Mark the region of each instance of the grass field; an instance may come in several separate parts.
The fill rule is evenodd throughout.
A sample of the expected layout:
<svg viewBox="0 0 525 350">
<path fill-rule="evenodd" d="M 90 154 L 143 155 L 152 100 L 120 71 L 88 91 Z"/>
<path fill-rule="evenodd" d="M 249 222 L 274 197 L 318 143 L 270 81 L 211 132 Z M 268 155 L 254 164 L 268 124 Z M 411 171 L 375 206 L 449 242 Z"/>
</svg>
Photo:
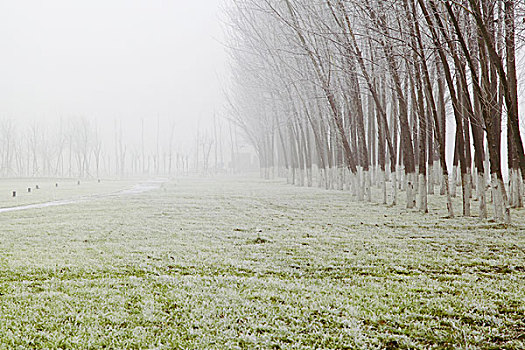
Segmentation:
<svg viewBox="0 0 525 350">
<path fill-rule="evenodd" d="M 445 214 L 440 198 L 430 200 L 431 213 L 427 215 L 397 207 L 355 202 L 348 192 L 293 187 L 278 181 L 268 182 L 252 178 L 176 179 L 153 191 L 95 198 L 81 203 L 0 214 L 0 348 L 68 348 L 253 349 L 366 349 L 370 348 L 461 349 L 525 349 L 525 211 L 513 211 L 514 224 L 510 227 L 474 218 L 441 219 Z M 130 187 L 132 183 L 74 184 L 68 194 L 60 193 L 60 199 L 95 193 L 110 193 Z M 5 198 L 0 198 L 1 206 L 14 205 L 5 183 Z M 38 202 L 32 196 L 23 203 Z M 53 197 L 45 192 L 39 200 Z"/>
</svg>

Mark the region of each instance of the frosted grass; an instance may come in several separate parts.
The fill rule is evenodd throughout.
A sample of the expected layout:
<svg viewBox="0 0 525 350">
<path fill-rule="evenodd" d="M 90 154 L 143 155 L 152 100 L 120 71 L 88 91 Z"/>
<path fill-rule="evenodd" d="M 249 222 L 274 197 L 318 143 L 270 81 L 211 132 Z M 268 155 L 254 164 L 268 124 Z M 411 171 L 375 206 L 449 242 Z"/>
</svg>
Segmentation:
<svg viewBox="0 0 525 350">
<path fill-rule="evenodd" d="M 268 182 L 249 178 L 217 179 L 181 179 L 144 192 L 67 205 L 0 214 L 0 347 L 11 348 L 216 348 L 307 349 L 378 348 L 524 348 L 525 337 L 525 211 L 514 211 L 514 225 L 507 226 L 474 218 L 444 219 L 441 198 L 431 197 L 429 216 L 402 208 L 356 202 L 348 192 L 292 187 L 278 181 Z"/>
</svg>

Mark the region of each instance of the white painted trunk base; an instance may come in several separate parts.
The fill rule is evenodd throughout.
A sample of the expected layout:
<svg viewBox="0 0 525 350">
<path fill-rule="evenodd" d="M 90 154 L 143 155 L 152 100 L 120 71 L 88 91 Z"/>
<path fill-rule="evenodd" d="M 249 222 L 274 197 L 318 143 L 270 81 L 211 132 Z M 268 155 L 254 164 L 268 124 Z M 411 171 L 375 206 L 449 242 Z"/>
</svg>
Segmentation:
<svg viewBox="0 0 525 350">
<path fill-rule="evenodd" d="M 456 183 L 457 177 L 457 166 L 453 166 L 452 171 L 452 172 L 450 175 L 450 193 L 453 198 L 455 198 L 457 194 L 457 181 Z"/>
<path fill-rule="evenodd" d="M 416 174 L 414 173 L 410 173 L 405 175 L 406 181 L 406 186 L 405 184 L 406 189 L 406 193 L 407 203 L 406 208 L 410 209 L 414 208 L 416 204 L 415 186 L 415 182 L 414 180 L 416 176 Z"/>
<path fill-rule="evenodd" d="M 380 169 L 379 168 L 378 173 L 379 181 L 383 199 L 383 204 L 387 205 L 387 192 L 386 179 L 386 175 L 384 171 Z"/>
<path fill-rule="evenodd" d="M 434 180 L 432 177 L 434 173 L 434 169 L 433 165 L 429 165 L 428 172 L 429 176 L 429 180 L 427 182 L 427 193 L 431 195 L 435 194 L 434 185 Z"/>
<path fill-rule="evenodd" d="M 419 174 L 419 194 L 418 192 L 419 200 L 419 210 L 424 213 L 428 213 L 428 206 L 427 185 L 427 179 L 425 175 L 426 174 Z"/>
<path fill-rule="evenodd" d="M 395 172 L 394 171 L 391 175 L 391 179 L 392 179 L 391 183 L 392 187 L 392 205 L 396 205 L 397 203 L 398 188 L 397 185 L 397 173 Z"/>
<path fill-rule="evenodd" d="M 467 172 L 467 173 L 462 175 L 462 179 L 463 209 L 463 215 L 467 217 L 471 215 L 470 204 L 471 192 L 470 179 L 470 175 L 468 171 Z"/>
<path fill-rule="evenodd" d="M 483 175 L 484 174 L 478 174 L 477 177 L 477 189 L 476 191 L 479 202 L 479 215 L 480 219 L 486 219 L 487 217 L 486 199 L 485 192 L 485 179 Z"/>
</svg>

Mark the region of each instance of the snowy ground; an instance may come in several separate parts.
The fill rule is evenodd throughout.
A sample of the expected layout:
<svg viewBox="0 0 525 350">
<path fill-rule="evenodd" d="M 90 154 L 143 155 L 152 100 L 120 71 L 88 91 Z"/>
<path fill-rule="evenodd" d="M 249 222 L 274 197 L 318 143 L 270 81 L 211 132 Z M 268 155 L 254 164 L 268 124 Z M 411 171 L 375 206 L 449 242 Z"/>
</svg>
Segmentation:
<svg viewBox="0 0 525 350">
<path fill-rule="evenodd" d="M 13 211 L 47 208 L 47 207 L 69 205 L 108 198 L 112 198 L 124 195 L 138 194 L 158 189 L 167 181 L 167 179 L 161 178 L 146 180 L 136 183 L 130 188 L 118 189 L 125 185 L 130 185 L 126 182 L 116 181 L 104 182 L 104 186 L 99 182 L 87 182 L 87 186 L 83 183 L 76 182 L 77 187 L 68 182 L 65 191 L 55 183 L 55 186 L 50 185 L 27 190 L 22 200 L 18 199 L 20 195 L 12 195 L 12 200 L 3 202 L 4 205 L 9 204 L 10 206 L 0 208 L 0 214 Z M 56 197 L 65 197 L 62 199 L 56 199 Z M 49 198 L 53 196 L 53 201 Z M 16 188 L 15 185 L 10 187 Z M 28 204 L 20 204 L 26 202 Z"/>
<path fill-rule="evenodd" d="M 9 208 L 44 203 L 53 201 L 72 200 L 76 200 L 88 196 L 107 195 L 132 188 L 141 182 L 137 180 L 122 181 L 118 180 L 102 180 L 100 183 L 95 180 L 83 180 L 78 183 L 78 180 L 68 179 L 57 179 L 42 178 L 38 179 L 4 179 L 0 180 L 0 208 Z M 17 193 L 13 198 L 13 191 Z M 27 189 L 31 189 L 30 193 Z"/>
<path fill-rule="evenodd" d="M 469 348 L 525 348 L 525 211 L 513 211 L 514 226 L 508 227 L 474 218 L 441 219 L 446 214 L 439 199 L 430 200 L 431 214 L 423 215 L 403 208 L 355 202 L 349 193 L 292 187 L 279 181 L 268 182 L 249 178 L 221 179 L 181 179 L 141 191 L 128 182 L 71 184 L 68 194 L 42 194 L 42 201 L 101 195 L 91 200 L 64 205 L 0 213 L 0 348 L 91 348 L 313 348 Z M 14 206 L 5 189 L 7 199 L 0 196 L 1 207 Z M 18 205 L 37 203 L 34 198 L 23 197 Z"/>
</svg>

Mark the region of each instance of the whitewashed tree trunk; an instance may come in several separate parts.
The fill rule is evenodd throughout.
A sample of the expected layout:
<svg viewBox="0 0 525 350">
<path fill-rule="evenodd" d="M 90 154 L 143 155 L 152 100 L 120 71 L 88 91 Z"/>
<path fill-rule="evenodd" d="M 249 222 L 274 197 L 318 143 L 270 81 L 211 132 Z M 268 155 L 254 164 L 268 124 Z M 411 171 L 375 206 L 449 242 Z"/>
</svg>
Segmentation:
<svg viewBox="0 0 525 350">
<path fill-rule="evenodd" d="M 343 190 L 351 191 L 352 189 L 352 185 L 350 175 L 350 171 L 346 168 L 344 168 L 343 175 Z"/>
<path fill-rule="evenodd" d="M 504 209 L 503 198 L 504 184 L 500 183 L 497 177 L 497 174 L 493 173 L 492 176 L 491 188 L 494 210 L 494 216 L 495 220 L 500 221 L 504 219 Z"/>
<path fill-rule="evenodd" d="M 405 170 L 403 165 L 401 165 L 401 166 L 397 168 L 397 179 L 399 180 L 398 183 L 398 188 L 399 190 L 404 191 L 406 190 L 406 175 Z"/>
<path fill-rule="evenodd" d="M 523 206 L 521 190 L 521 184 L 520 171 L 517 169 L 509 169 L 509 176 L 510 184 L 509 197 L 510 197 L 509 201 L 512 208 L 518 208 Z"/>
<path fill-rule="evenodd" d="M 487 156 L 486 158 L 485 156 L 484 167 L 484 175 L 483 173 L 484 179 L 484 183 L 488 185 L 492 186 L 492 182 L 490 170 L 490 163 L 489 156 Z M 493 191 L 490 191 L 490 198 L 488 202 L 492 202 L 493 195 Z M 486 149 L 486 154 L 489 155 L 488 146 L 487 144 Z"/>
<path fill-rule="evenodd" d="M 350 179 L 352 186 L 352 194 L 353 196 L 357 196 L 357 195 L 360 190 L 359 188 L 360 186 L 359 174 L 358 173 L 356 174 L 350 173 Z"/>
<path fill-rule="evenodd" d="M 523 198 L 524 193 L 523 192 L 523 182 L 520 169 L 516 169 L 516 183 L 517 187 L 516 189 L 517 203 L 517 208 L 522 208 L 524 207 Z"/>
<path fill-rule="evenodd" d="M 467 173 L 466 173 L 462 175 L 463 200 L 464 206 L 463 211 L 465 216 L 469 217 L 471 215 L 470 204 L 471 191 L 470 180 L 470 175 L 468 170 Z"/>
<path fill-rule="evenodd" d="M 477 195 L 479 202 L 479 209 L 480 213 L 479 214 L 480 219 L 485 219 L 487 218 L 487 214 L 485 190 L 485 179 L 483 175 L 478 173 L 477 176 Z"/>
<path fill-rule="evenodd" d="M 434 184 L 441 185 L 442 183 L 442 173 L 441 164 L 439 161 L 435 161 L 434 164 L 434 171 L 433 178 Z M 444 191 L 443 192 L 444 194 Z"/>
<path fill-rule="evenodd" d="M 344 169 L 343 167 L 339 167 L 337 170 L 337 189 L 342 191 L 343 189 L 344 191 Z"/>
<path fill-rule="evenodd" d="M 475 201 L 479 199 L 478 192 L 478 173 L 476 168 L 474 168 L 472 174 L 472 179 L 471 184 L 472 182 L 471 191 L 472 199 Z"/>
<path fill-rule="evenodd" d="M 450 192 L 452 197 L 455 198 L 457 194 L 457 182 L 456 184 L 457 176 L 457 166 L 453 166 L 452 171 L 452 172 L 450 175 L 450 181 L 451 179 L 450 188 Z"/>
<path fill-rule="evenodd" d="M 510 224 L 511 222 L 510 209 L 510 205 L 508 199 L 508 197 L 506 193 L 504 184 L 503 180 L 499 180 L 499 186 L 501 194 L 502 201 L 504 213 L 504 221 L 506 224 Z"/>
<path fill-rule="evenodd" d="M 449 183 L 449 178 L 448 173 L 447 175 L 443 175 L 443 179 L 445 190 L 445 192 L 444 190 L 447 200 L 447 205 L 448 217 L 450 218 L 454 218 L 454 212 L 452 202 L 452 197 L 450 192 Z"/>
<path fill-rule="evenodd" d="M 320 168 L 318 168 L 317 184 L 318 188 L 323 188 L 325 184 L 325 182 L 324 169 Z"/>
<path fill-rule="evenodd" d="M 419 210 L 425 213 L 428 213 L 428 207 L 427 188 L 427 180 L 425 175 L 423 174 L 419 174 Z"/>
<path fill-rule="evenodd" d="M 383 196 L 383 204 L 387 205 L 387 192 L 386 179 L 386 175 L 384 171 L 380 169 L 378 171 L 378 175 L 381 188 Z"/>
<path fill-rule="evenodd" d="M 407 208 L 410 209 L 414 208 L 416 203 L 415 190 L 414 185 L 415 187 L 415 182 L 414 180 L 416 176 L 416 174 L 414 173 L 410 173 L 405 175 L 406 179 L 406 188 L 407 204 Z"/>
<path fill-rule="evenodd" d="M 328 175 L 329 189 L 336 189 L 337 179 L 337 169 L 333 167 L 332 166 L 329 170 Z"/>
<path fill-rule="evenodd" d="M 442 175 L 443 170 L 440 164 L 439 165 L 436 169 L 436 174 L 437 176 L 437 171 L 441 172 L 439 176 L 436 179 L 436 183 L 440 184 L 440 195 L 446 195 L 446 190 L 448 187 L 450 191 L 448 179 L 449 178 L 447 175 L 447 179 L 445 182 L 445 177 L 443 176 Z"/>
<path fill-rule="evenodd" d="M 363 171 L 362 167 L 358 167 L 357 176 L 357 197 L 358 201 L 364 201 L 364 189 L 362 185 L 364 180 L 363 177 Z"/>
<path fill-rule="evenodd" d="M 432 195 L 435 193 L 434 188 L 434 178 L 433 180 L 434 169 L 433 165 L 429 165 L 428 171 L 428 175 L 429 179 L 427 182 L 428 189 L 426 190 L 428 191 L 427 193 L 431 195 Z"/>
<path fill-rule="evenodd" d="M 371 188 L 372 184 L 372 176 L 370 171 L 366 171 L 365 173 L 364 171 L 364 185 L 365 197 L 367 202 L 371 202 L 372 200 Z"/>
<path fill-rule="evenodd" d="M 298 180 L 297 185 L 301 187 L 304 187 L 305 183 L 304 181 L 305 177 L 304 170 L 303 168 L 300 168 L 298 174 Z"/>
<path fill-rule="evenodd" d="M 392 186 L 392 205 L 396 205 L 397 203 L 397 196 L 398 192 L 397 181 L 397 171 L 391 174 Z"/>
</svg>

